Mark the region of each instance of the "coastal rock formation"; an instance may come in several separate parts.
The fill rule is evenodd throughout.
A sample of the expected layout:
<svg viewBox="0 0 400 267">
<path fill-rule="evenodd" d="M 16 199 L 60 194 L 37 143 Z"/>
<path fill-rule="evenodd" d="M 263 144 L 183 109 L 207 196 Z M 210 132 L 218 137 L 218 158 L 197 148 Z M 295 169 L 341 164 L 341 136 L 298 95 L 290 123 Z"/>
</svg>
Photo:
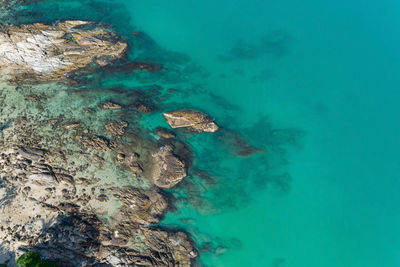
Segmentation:
<svg viewBox="0 0 400 267">
<path fill-rule="evenodd" d="M 8 26 L 0 30 L 0 68 L 4 74 L 10 75 L 19 79 L 32 79 L 44 81 L 53 80 L 60 80 L 68 77 L 68 73 L 87 67 L 93 63 L 103 66 L 108 65 L 111 61 L 123 57 L 127 48 L 127 44 L 123 42 L 111 31 L 96 23 L 85 21 L 66 21 L 51 25 L 47 25 L 39 23 L 17 26 Z"/>
<path fill-rule="evenodd" d="M 176 157 L 172 152 L 173 148 L 168 145 L 159 148 L 158 152 L 152 154 L 153 160 L 153 164 L 152 177 L 156 186 L 163 188 L 171 188 L 180 182 L 186 175 L 186 170 L 185 163 Z"/>
<path fill-rule="evenodd" d="M 157 223 L 164 212 L 167 208 L 168 204 L 165 198 L 160 192 L 156 190 L 152 192 L 136 189 L 132 187 L 125 187 L 123 188 L 113 188 L 110 190 L 114 191 L 114 195 L 120 200 L 123 205 L 120 212 L 117 216 L 121 221 L 133 223 L 146 224 Z"/>
<path fill-rule="evenodd" d="M 218 126 L 210 116 L 199 111 L 193 110 L 180 110 L 176 111 L 170 112 L 163 113 L 163 114 L 169 125 L 173 128 L 186 128 L 192 131 L 199 132 L 199 133 L 204 132 L 209 132 L 213 133 L 219 130 Z"/>
<path fill-rule="evenodd" d="M 156 105 L 145 97 L 127 98 L 123 90 L 112 90 L 112 96 L 103 95 L 111 91 L 103 92 L 69 87 L 70 83 L 46 83 L 72 77 L 78 79 L 80 73 L 88 74 L 95 68 L 106 66 L 125 55 L 127 44 L 103 24 L 85 21 L 65 21 L 47 25 L 40 23 L 16 26 L 0 26 L 0 78 L 3 83 L 0 92 L 0 245 L 1 250 L 0 261 L 13 266 L 15 257 L 27 251 L 38 251 L 43 257 L 63 266 L 118 266 L 191 267 L 197 253 L 189 236 L 182 232 L 163 228 L 157 225 L 170 206 L 171 198 L 159 188 L 171 188 L 186 176 L 186 164 L 175 153 L 181 155 L 177 147 L 161 146 L 152 138 L 147 138 L 136 119 L 140 112 L 147 113 L 156 110 Z M 124 66 L 147 71 L 159 71 L 163 66 L 153 63 L 134 63 Z M 23 2 L 31 0 L 0 0 L 0 6 L 9 9 L 11 3 Z M 174 134 L 165 132 L 165 138 Z"/>
<path fill-rule="evenodd" d="M 4 246 L 18 254 L 27 251 L 37 251 L 45 258 L 50 259 L 62 266 L 96 266 L 100 264 L 107 266 L 157 266 L 186 267 L 192 266 L 192 259 L 198 256 L 186 233 L 166 231 L 149 227 L 158 222 L 168 207 L 168 199 L 157 189 L 148 190 L 140 189 L 130 186 L 101 188 L 99 191 L 89 183 L 82 183 L 74 176 L 75 172 L 57 167 L 49 162 L 49 152 L 41 149 L 26 147 L 16 147 L 0 154 L 0 205 L 3 215 L 0 219 L 7 227 L 0 227 L 0 240 Z M 110 224 L 97 215 L 101 210 L 113 214 Z M 104 198 L 100 204 L 97 200 L 100 197 Z"/>
</svg>

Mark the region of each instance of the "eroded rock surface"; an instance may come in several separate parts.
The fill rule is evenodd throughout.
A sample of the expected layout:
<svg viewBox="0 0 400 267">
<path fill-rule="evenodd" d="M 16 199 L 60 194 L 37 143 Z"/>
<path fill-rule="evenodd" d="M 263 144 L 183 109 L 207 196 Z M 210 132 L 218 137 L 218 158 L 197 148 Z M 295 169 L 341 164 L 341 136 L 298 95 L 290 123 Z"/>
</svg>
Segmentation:
<svg viewBox="0 0 400 267">
<path fill-rule="evenodd" d="M 97 182 L 82 183 L 82 179 L 75 177 L 80 167 L 75 170 L 60 168 L 49 161 L 50 153 L 44 150 L 27 147 L 17 147 L 3 152 L 0 156 L 0 206 L 2 210 L 0 237 L 3 246 L 17 254 L 32 250 L 40 252 L 44 257 L 56 262 L 61 266 L 91 266 L 102 263 L 106 266 L 154 266 L 189 267 L 197 254 L 187 235 L 180 232 L 169 232 L 158 229 L 150 229 L 151 225 L 158 222 L 169 206 L 166 196 L 156 189 L 148 190 L 136 188 L 131 186 L 111 187 L 105 183 L 101 189 L 91 186 Z M 113 215 L 109 222 L 99 217 L 102 212 L 111 212 Z M 103 201 L 98 201 L 101 196 Z"/>
<path fill-rule="evenodd" d="M 153 168 L 152 175 L 155 185 L 162 188 L 170 188 L 174 186 L 180 182 L 186 175 L 186 168 L 185 163 L 172 153 L 173 149 L 171 146 L 168 145 L 160 147 L 158 151 L 152 154 L 154 164 Z"/>
<path fill-rule="evenodd" d="M 180 110 L 176 111 L 163 113 L 163 114 L 169 125 L 173 128 L 186 128 L 193 131 L 198 132 L 215 132 L 219 130 L 218 126 L 210 116 L 199 111 L 193 110 Z"/>
<path fill-rule="evenodd" d="M 69 73 L 86 67 L 93 62 L 101 66 L 109 64 L 113 60 L 120 58 L 125 54 L 127 48 L 127 44 L 119 40 L 118 36 L 111 31 L 96 23 L 85 21 L 66 21 L 51 25 L 47 25 L 39 23 L 17 26 L 8 26 L 0 30 L 0 68 L 4 74 L 10 75 L 19 79 L 26 78 L 38 80 L 60 80 L 66 78 Z"/>
<path fill-rule="evenodd" d="M 109 122 L 105 127 L 107 131 L 111 134 L 116 135 L 123 135 L 125 131 L 125 128 L 129 125 L 125 122 Z"/>
</svg>

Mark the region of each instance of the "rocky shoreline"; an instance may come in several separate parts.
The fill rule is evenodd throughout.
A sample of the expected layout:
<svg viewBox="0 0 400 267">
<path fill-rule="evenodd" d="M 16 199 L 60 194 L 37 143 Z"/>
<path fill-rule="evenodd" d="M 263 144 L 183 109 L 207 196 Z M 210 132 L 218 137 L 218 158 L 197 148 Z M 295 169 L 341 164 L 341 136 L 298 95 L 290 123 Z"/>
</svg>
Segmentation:
<svg viewBox="0 0 400 267">
<path fill-rule="evenodd" d="M 160 140 L 152 139 L 137 123 L 142 113 L 152 112 L 152 108 L 145 103 L 152 103 L 152 96 L 130 90 L 114 90 L 101 92 L 76 90 L 56 81 L 64 81 L 75 71 L 105 66 L 125 56 L 127 45 L 111 30 L 98 23 L 81 21 L 64 21 L 53 25 L 37 24 L 4 27 L 0 31 L 0 71 L 2 79 L 0 97 L 0 207 L 2 215 L 0 219 L 0 244 L 2 251 L 8 251 L 2 259 L 13 265 L 13 259 L 26 251 L 37 251 L 44 257 L 64 266 L 193 266 L 193 261 L 198 255 L 195 246 L 188 235 L 180 231 L 165 230 L 155 226 L 171 206 L 170 197 L 161 189 L 175 187 L 187 174 L 188 160 L 177 151 L 182 145 L 170 131 L 158 129 Z M 185 118 L 184 125 L 198 132 L 213 132 L 219 128 L 208 116 L 198 111 L 179 111 L 179 115 Z M 145 65 L 136 63 L 134 67 L 149 71 Z M 111 98 L 120 99 L 119 104 Z"/>
</svg>

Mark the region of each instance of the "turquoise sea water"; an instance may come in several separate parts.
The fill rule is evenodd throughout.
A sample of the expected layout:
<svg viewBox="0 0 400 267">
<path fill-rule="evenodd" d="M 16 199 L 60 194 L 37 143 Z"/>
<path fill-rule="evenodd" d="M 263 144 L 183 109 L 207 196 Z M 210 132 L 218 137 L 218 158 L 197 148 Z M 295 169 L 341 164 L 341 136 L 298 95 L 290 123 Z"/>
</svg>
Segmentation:
<svg viewBox="0 0 400 267">
<path fill-rule="evenodd" d="M 166 216 L 160 225 L 182 228 L 192 235 L 201 252 L 200 263 L 208 267 L 263 266 L 279 267 L 400 266 L 400 193 L 400 161 L 398 155 L 400 147 L 399 91 L 400 85 L 400 19 L 400 5 L 398 1 L 309 1 L 211 0 L 163 1 L 159 0 L 69 1 L 47 1 L 27 8 L 20 21 L 28 21 L 38 16 L 47 21 L 70 18 L 95 19 L 110 23 L 131 43 L 131 58 L 155 61 L 164 64 L 167 70 L 165 74 L 122 75 L 112 74 L 102 76 L 95 86 L 123 85 L 127 87 L 156 84 L 165 89 L 173 88 L 179 91 L 161 103 L 159 111 L 143 118 L 142 125 L 150 130 L 158 126 L 167 126 L 161 115 L 162 111 L 185 107 L 194 107 L 209 113 L 224 128 L 220 133 L 193 135 L 177 131 L 179 138 L 187 143 L 193 154 L 193 165 L 189 177 L 171 193 L 176 197 L 177 209 Z M 148 34 L 158 45 L 131 34 L 137 31 Z M 252 146 L 263 150 L 247 156 L 239 156 L 243 150 L 250 151 Z"/>
</svg>

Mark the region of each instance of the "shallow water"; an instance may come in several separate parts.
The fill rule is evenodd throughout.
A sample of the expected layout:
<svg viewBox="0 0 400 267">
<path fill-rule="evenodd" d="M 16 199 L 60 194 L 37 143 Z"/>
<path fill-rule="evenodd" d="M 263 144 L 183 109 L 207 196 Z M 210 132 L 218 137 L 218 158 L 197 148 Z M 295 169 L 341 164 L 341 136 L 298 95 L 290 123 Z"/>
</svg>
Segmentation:
<svg viewBox="0 0 400 267">
<path fill-rule="evenodd" d="M 179 138 L 185 141 L 193 152 L 193 166 L 189 177 L 171 191 L 177 199 L 177 211 L 168 214 L 161 225 L 182 228 L 192 234 L 201 252 L 200 262 L 205 266 L 400 266 L 398 253 L 400 213 L 399 207 L 399 159 L 397 155 L 400 144 L 398 137 L 400 132 L 397 103 L 399 98 L 400 37 L 399 3 L 395 1 L 336 1 L 329 3 L 314 1 L 209 1 L 162 1 L 158 0 L 136 1 L 49 1 L 27 7 L 19 21 L 30 22 L 39 18 L 49 21 L 68 18 L 93 19 L 111 23 L 131 44 L 131 58 L 155 61 L 164 64 L 167 71 L 161 74 L 102 74 L 88 86 L 104 87 L 121 84 L 127 87 L 157 84 L 165 90 L 171 88 L 179 90 L 162 101 L 157 112 L 143 117 L 141 125 L 151 130 L 158 126 L 167 126 L 161 115 L 162 111 L 185 107 L 195 107 L 212 115 L 223 129 L 220 133 L 200 135 L 177 131 Z M 148 34 L 159 46 L 144 38 L 131 35 L 138 30 Z M 252 148 L 263 150 L 247 156 L 237 155 L 251 152 Z"/>
</svg>

